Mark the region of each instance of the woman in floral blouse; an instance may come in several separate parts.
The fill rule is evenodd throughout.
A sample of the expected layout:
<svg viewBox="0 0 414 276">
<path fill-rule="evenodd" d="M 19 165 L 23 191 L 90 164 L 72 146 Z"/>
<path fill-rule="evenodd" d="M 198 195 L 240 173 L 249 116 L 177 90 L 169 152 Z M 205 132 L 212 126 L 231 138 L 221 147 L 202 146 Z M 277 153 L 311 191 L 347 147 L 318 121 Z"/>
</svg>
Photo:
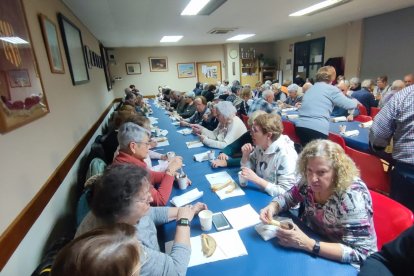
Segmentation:
<svg viewBox="0 0 414 276">
<path fill-rule="evenodd" d="M 346 263 L 350 263 L 357 268 L 372 253 L 377 251 L 375 230 L 373 223 L 373 212 L 371 196 L 366 186 L 360 178 L 358 170 L 353 162 L 339 145 L 328 140 L 314 140 L 306 146 L 299 157 L 297 170 L 302 180 L 285 194 L 275 197 L 269 205 L 261 210 L 260 217 L 262 221 L 267 222 L 280 212 L 285 211 L 301 202 L 304 206 L 304 211 L 301 217 L 302 221 L 315 232 L 320 235 L 323 241 L 319 242 L 305 234 L 294 224 L 292 230 L 279 229 L 277 233 L 280 245 L 300 249 L 325 258 Z"/>
<path fill-rule="evenodd" d="M 253 143 L 256 147 L 249 143 L 242 146 L 242 157 L 241 162 L 242 172 L 242 176 L 254 183 L 266 191 L 269 195 L 274 196 L 284 193 L 292 187 L 295 182 L 295 168 L 297 159 L 297 155 L 293 143 L 288 136 L 282 135 L 283 127 L 280 116 L 276 114 L 263 114 L 256 117 L 250 130 Z"/>
</svg>

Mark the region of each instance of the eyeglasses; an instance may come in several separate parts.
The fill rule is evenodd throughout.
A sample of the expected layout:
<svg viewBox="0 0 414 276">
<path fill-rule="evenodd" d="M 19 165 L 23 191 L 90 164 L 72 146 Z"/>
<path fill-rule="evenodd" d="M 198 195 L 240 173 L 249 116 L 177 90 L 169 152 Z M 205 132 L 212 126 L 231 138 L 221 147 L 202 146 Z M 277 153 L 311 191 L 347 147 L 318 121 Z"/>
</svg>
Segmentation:
<svg viewBox="0 0 414 276">
<path fill-rule="evenodd" d="M 151 143 L 149 142 L 140 141 L 138 142 L 134 142 L 137 144 L 145 144 L 147 147 L 151 145 Z"/>
</svg>

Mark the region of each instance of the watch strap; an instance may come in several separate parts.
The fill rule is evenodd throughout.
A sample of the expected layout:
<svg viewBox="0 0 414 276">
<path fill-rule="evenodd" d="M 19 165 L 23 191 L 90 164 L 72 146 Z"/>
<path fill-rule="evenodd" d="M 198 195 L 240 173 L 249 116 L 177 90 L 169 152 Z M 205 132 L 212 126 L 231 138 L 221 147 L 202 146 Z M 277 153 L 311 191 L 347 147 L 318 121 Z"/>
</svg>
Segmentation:
<svg viewBox="0 0 414 276">
<path fill-rule="evenodd" d="M 177 225 L 180 226 L 190 226 L 190 222 L 189 219 L 185 218 L 181 218 L 177 220 Z"/>
<path fill-rule="evenodd" d="M 315 240 L 315 245 L 313 247 L 312 252 L 314 255 L 318 255 L 320 251 L 320 242 L 317 240 Z"/>
</svg>

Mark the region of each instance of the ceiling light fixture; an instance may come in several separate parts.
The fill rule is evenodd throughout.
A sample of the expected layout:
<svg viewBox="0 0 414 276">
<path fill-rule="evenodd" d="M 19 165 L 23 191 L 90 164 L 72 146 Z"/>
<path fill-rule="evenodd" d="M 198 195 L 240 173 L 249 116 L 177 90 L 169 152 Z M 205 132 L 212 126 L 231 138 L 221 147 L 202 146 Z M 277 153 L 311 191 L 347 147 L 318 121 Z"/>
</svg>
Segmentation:
<svg viewBox="0 0 414 276">
<path fill-rule="evenodd" d="M 199 12 L 210 0 L 191 0 L 187 6 L 184 9 L 181 14 L 182 15 L 197 15 Z"/>
<path fill-rule="evenodd" d="M 239 34 L 241 35 L 237 35 L 227 39 L 229 41 L 240 41 L 246 39 L 255 35 L 256 34 Z"/>
<path fill-rule="evenodd" d="M 177 42 L 183 38 L 183 36 L 163 36 L 161 40 L 159 41 L 163 43 L 168 42 Z"/>
<path fill-rule="evenodd" d="M 24 40 L 19 37 L 0 37 L 0 41 L 1 40 L 14 44 L 28 44 L 30 43 Z"/>
<path fill-rule="evenodd" d="M 351 1 L 352 0 L 327 0 L 322 2 L 321 2 L 309 7 L 298 11 L 291 14 L 288 15 L 290 16 L 298 16 L 309 15 L 331 8 L 344 4 Z"/>
</svg>

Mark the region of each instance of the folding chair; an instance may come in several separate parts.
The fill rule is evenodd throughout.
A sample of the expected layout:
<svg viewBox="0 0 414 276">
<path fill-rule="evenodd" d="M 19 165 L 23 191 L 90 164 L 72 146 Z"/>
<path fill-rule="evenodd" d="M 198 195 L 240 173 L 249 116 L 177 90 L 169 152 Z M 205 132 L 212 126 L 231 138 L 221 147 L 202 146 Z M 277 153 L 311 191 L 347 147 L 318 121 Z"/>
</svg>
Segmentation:
<svg viewBox="0 0 414 276">
<path fill-rule="evenodd" d="M 370 116 L 374 119 L 377 114 L 379 113 L 380 109 L 381 108 L 375 107 L 371 107 Z"/>
<path fill-rule="evenodd" d="M 290 137 L 290 138 L 293 142 L 297 144 L 301 144 L 300 138 L 297 136 L 296 132 L 296 128 L 294 124 L 292 122 L 288 121 L 282 121 L 283 125 L 284 128 L 283 133 L 284 134 Z"/>
<path fill-rule="evenodd" d="M 363 122 L 365 122 L 372 121 L 372 117 L 371 116 L 363 115 L 358 115 L 354 117 L 354 121 Z"/>
<path fill-rule="evenodd" d="M 328 139 L 338 144 L 345 150 L 346 150 L 346 146 L 345 141 L 343 137 L 335 133 L 329 132 Z"/>
</svg>

